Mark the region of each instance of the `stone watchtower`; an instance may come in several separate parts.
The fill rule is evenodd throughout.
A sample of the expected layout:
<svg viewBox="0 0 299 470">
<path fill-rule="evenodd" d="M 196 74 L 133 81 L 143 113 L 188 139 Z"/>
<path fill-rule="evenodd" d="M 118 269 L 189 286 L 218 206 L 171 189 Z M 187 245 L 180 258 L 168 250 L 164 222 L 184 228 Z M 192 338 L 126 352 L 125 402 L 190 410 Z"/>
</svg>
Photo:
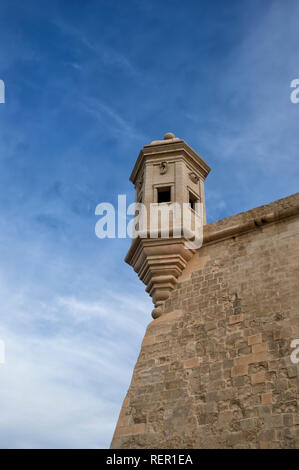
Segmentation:
<svg viewBox="0 0 299 470">
<path fill-rule="evenodd" d="M 299 261 L 299 193 L 210 224 L 205 224 L 204 182 L 210 168 L 184 141 L 169 133 L 162 139 L 142 148 L 130 178 L 136 188 L 136 201 L 144 203 L 147 209 L 152 205 L 161 209 L 172 204 L 187 204 L 190 218 L 196 220 L 196 203 L 201 203 L 203 235 L 201 244 L 196 247 L 185 242 L 191 238 L 187 229 L 178 234 L 177 228 L 185 229 L 185 219 L 173 218 L 169 233 L 165 235 L 162 220 L 152 238 L 147 235 L 151 228 L 146 220 L 138 237 L 134 238 L 126 259 L 146 285 L 155 305 L 152 315 L 155 319 L 148 325 L 128 392 L 124 400 L 112 442 L 111 448 L 299 448 L 298 363 L 299 354 L 295 349 L 299 336 L 299 292 L 298 283 Z"/>
<path fill-rule="evenodd" d="M 189 205 L 191 226 L 197 204 L 201 203 L 202 217 L 201 223 L 206 223 L 204 188 L 204 181 L 210 170 L 205 161 L 187 144 L 183 140 L 176 137 L 171 133 L 167 133 L 162 140 L 154 141 L 142 149 L 132 172 L 130 179 L 135 186 L 136 192 L 136 203 L 144 203 L 147 212 L 146 231 L 143 237 L 135 238 L 126 257 L 126 262 L 132 266 L 146 285 L 146 289 L 152 297 L 155 307 L 152 313 L 153 318 L 160 316 L 162 312 L 161 306 L 168 297 L 194 251 L 186 246 L 188 230 L 184 225 L 183 209 L 184 205 Z M 157 209 L 161 209 L 166 205 L 173 205 L 178 204 L 180 215 L 177 227 L 173 219 L 169 218 L 169 234 L 163 237 L 163 228 L 161 224 L 157 226 L 157 230 L 150 239 L 150 224 L 154 220 L 150 218 L 151 206 L 158 206 Z"/>
</svg>

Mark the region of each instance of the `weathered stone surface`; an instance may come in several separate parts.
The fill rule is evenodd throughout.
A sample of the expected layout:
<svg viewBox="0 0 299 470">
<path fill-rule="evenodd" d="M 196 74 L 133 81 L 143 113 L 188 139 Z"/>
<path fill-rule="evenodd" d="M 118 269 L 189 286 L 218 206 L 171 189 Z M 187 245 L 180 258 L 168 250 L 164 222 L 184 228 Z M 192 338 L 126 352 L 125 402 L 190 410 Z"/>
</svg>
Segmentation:
<svg viewBox="0 0 299 470">
<path fill-rule="evenodd" d="M 117 448 L 299 448 L 298 383 L 298 365 L 292 364 L 290 342 L 299 336 L 299 291 L 298 287 L 299 271 L 299 217 L 293 215 L 220 240 L 208 241 L 192 258 L 164 305 L 163 315 L 149 324 L 111 446 Z M 241 218 L 243 222 L 258 217 L 299 206 L 299 194 L 207 226 L 210 234 L 218 229 L 227 230 Z"/>
</svg>

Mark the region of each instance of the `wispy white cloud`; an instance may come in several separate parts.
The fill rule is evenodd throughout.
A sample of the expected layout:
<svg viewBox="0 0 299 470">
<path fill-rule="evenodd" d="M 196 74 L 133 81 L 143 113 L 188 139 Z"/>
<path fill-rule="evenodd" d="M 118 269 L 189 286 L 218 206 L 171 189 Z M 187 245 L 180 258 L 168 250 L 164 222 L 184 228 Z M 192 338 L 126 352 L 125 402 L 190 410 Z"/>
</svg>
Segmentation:
<svg viewBox="0 0 299 470">
<path fill-rule="evenodd" d="M 292 6 L 289 10 L 283 2 L 272 1 L 255 23 L 248 24 L 248 29 L 239 43 L 235 43 L 226 56 L 221 58 L 221 74 L 214 93 L 211 97 L 203 126 L 201 114 L 186 112 L 186 117 L 196 131 L 192 135 L 193 146 L 200 149 L 204 146 L 207 153 L 207 160 L 213 169 L 206 182 L 206 194 L 208 219 L 212 221 L 269 202 L 297 191 L 299 169 L 297 128 L 299 107 L 290 102 L 290 81 L 298 75 L 296 52 L 298 36 L 298 26 L 299 4 L 292 1 Z M 203 97 L 199 89 L 199 104 Z"/>
<path fill-rule="evenodd" d="M 65 22 L 64 23 L 61 19 L 53 21 L 55 25 L 63 35 L 68 35 L 80 43 L 94 53 L 96 57 L 96 59 L 107 66 L 114 66 L 119 68 L 123 71 L 132 75 L 136 75 L 138 73 L 136 68 L 126 55 L 117 50 L 107 43 L 96 41 L 92 39 L 87 37 L 86 34 L 81 31 L 75 26 Z"/>
<path fill-rule="evenodd" d="M 113 134 L 120 134 L 124 137 L 128 138 L 132 138 L 145 139 L 144 134 L 137 130 L 135 126 L 125 119 L 117 112 L 110 106 L 95 98 L 91 98 L 85 97 L 80 104 L 83 110 L 92 116 L 105 128 L 109 127 Z"/>
<path fill-rule="evenodd" d="M 230 112 L 234 110 L 235 118 L 225 121 L 223 114 L 219 117 L 215 112 L 212 119 L 214 136 L 207 132 L 205 138 L 213 147 L 213 152 L 230 161 L 242 160 L 246 164 L 247 158 L 250 162 L 260 163 L 260 171 L 264 172 L 273 171 L 283 162 L 286 169 L 294 165 L 299 169 L 296 146 L 292 137 L 297 131 L 297 123 L 298 109 L 290 101 L 290 81 L 298 72 L 294 58 L 298 35 L 298 25 L 299 5 L 292 2 L 292 15 L 282 2 L 270 2 L 268 8 L 263 17 L 253 25 L 243 41 L 231 50 L 219 81 L 219 88 L 215 105 L 222 101 L 225 109 L 225 104 Z M 242 171 L 246 180 L 246 172 Z M 216 107 L 212 107 L 212 114 Z"/>
<path fill-rule="evenodd" d="M 148 315 L 148 307 L 146 302 L 136 307 L 136 298 L 131 298 L 123 293 L 118 296 L 115 292 L 110 296 L 109 292 L 98 302 L 91 302 L 78 296 L 64 297 L 55 297 L 47 302 L 36 300 L 30 291 L 18 291 L 17 287 L 7 286 L 4 281 L 0 289 L 0 295 L 2 300 L 0 338 L 6 342 L 6 363 L 0 366 L 0 400 L 2 411 L 0 418 L 0 448 L 15 447 L 19 448 L 54 447 L 70 448 L 83 447 L 94 448 L 108 447 L 110 443 L 122 400 L 130 381 L 133 366 L 144 330 L 145 311 Z"/>
</svg>

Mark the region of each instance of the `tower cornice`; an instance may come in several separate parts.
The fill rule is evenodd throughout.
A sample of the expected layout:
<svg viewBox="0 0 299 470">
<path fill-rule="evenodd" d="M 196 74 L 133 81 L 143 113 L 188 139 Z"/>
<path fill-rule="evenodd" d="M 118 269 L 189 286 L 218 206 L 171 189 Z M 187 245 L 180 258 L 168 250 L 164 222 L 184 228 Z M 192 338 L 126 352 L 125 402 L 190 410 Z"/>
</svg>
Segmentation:
<svg viewBox="0 0 299 470">
<path fill-rule="evenodd" d="M 178 157 L 181 155 L 185 157 L 199 169 L 204 179 L 207 177 L 211 169 L 198 153 L 196 152 L 182 139 L 175 138 L 170 140 L 165 140 L 155 141 L 150 144 L 144 146 L 140 152 L 130 177 L 130 181 L 135 184 L 137 176 L 144 163 L 151 158 L 158 160 L 162 157 Z"/>
</svg>

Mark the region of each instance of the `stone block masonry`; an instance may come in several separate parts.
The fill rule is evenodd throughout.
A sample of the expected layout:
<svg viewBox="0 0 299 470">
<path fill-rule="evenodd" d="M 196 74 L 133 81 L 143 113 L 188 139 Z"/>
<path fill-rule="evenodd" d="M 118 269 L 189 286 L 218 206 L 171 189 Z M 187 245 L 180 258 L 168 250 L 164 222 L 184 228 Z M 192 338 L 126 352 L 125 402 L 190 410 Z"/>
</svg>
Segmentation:
<svg viewBox="0 0 299 470">
<path fill-rule="evenodd" d="M 148 325 L 129 390 L 123 404 L 111 448 L 299 448 L 299 415 L 298 411 L 299 365 L 292 364 L 290 342 L 299 336 L 299 193 L 287 198 L 206 226 L 204 244 L 192 257 L 163 307 L 163 314 Z"/>
</svg>

